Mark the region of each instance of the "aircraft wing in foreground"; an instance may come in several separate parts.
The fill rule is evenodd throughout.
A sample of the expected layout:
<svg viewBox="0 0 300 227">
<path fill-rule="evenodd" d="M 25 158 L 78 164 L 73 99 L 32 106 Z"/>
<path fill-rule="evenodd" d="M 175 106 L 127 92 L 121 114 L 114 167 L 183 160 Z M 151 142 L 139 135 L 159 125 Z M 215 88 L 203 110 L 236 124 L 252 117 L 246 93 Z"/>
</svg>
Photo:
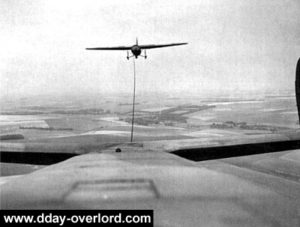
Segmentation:
<svg viewBox="0 0 300 227">
<path fill-rule="evenodd" d="M 200 223 L 205 226 L 231 226 L 236 224 L 244 226 L 295 226 L 299 225 L 300 191 L 300 150 L 298 149 L 222 159 L 212 159 L 208 161 L 197 162 L 179 157 L 175 152 L 169 153 L 151 148 L 151 142 L 143 144 L 119 145 L 123 152 L 116 152 L 114 147 L 92 152 L 81 151 L 85 154 L 75 156 L 62 162 L 51 165 L 27 175 L 13 178 L 1 185 L 1 209 L 154 209 L 154 226 L 196 226 Z M 194 150 L 185 148 L 184 154 L 192 153 L 195 158 L 200 157 L 216 150 L 207 150 L 194 147 Z M 252 147 L 248 145 L 242 145 L 237 150 L 243 151 L 261 149 L 265 146 L 272 148 L 272 143 L 262 143 L 260 148 L 255 142 Z M 300 147 L 299 141 L 300 135 L 298 132 L 297 136 L 298 140 L 290 139 L 292 147 L 285 138 L 281 143 L 290 148 Z M 235 146 L 220 146 L 218 151 L 229 150 Z"/>
</svg>

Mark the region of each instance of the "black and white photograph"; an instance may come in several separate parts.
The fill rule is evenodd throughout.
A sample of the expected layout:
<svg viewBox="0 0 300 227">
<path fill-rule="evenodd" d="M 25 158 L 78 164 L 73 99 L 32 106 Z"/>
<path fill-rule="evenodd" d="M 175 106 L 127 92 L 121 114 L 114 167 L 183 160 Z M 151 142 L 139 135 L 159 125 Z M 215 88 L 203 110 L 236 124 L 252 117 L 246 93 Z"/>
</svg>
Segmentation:
<svg viewBox="0 0 300 227">
<path fill-rule="evenodd" d="M 183 227 L 188 226 L 300 226 L 300 0 L 52 0 L 0 0 L 0 204 L 1 222 L 4 226 L 19 225 L 40 225 L 59 226 L 78 225 Z"/>
</svg>

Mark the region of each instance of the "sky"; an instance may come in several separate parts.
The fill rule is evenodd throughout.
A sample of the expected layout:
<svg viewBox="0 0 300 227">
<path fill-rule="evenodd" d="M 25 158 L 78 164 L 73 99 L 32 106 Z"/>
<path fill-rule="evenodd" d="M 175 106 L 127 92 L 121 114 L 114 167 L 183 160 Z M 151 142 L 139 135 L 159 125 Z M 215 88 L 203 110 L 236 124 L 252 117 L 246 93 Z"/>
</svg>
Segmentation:
<svg viewBox="0 0 300 227">
<path fill-rule="evenodd" d="M 111 93 L 120 92 L 131 93 L 133 84 L 133 62 L 126 59 L 126 51 L 86 51 L 85 47 L 133 45 L 137 36 L 140 44 L 160 44 L 176 42 L 188 42 L 187 46 L 148 50 L 148 60 L 140 58 L 136 61 L 137 73 L 137 93 L 152 92 L 207 94 L 222 92 L 254 92 L 283 90 L 294 88 L 296 62 L 300 56 L 300 0 L 294 0 L 170 0 L 157 1 L 123 0 L 100 1 L 93 0 L 0 0 L 0 96 L 22 96 L 52 94 L 60 94 Z"/>
</svg>

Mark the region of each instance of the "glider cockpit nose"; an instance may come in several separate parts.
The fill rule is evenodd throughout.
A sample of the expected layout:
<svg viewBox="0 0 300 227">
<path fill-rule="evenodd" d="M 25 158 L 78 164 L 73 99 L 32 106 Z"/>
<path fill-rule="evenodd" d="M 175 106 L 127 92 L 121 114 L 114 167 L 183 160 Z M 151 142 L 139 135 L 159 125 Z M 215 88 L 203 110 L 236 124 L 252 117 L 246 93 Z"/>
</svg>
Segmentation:
<svg viewBox="0 0 300 227">
<path fill-rule="evenodd" d="M 141 48 L 139 46 L 135 45 L 131 48 L 131 50 L 133 54 L 133 55 L 137 56 L 141 54 Z"/>
<path fill-rule="evenodd" d="M 134 47 L 133 45 L 131 49 L 135 51 L 140 50 L 140 47 L 136 45 L 134 45 Z"/>
</svg>

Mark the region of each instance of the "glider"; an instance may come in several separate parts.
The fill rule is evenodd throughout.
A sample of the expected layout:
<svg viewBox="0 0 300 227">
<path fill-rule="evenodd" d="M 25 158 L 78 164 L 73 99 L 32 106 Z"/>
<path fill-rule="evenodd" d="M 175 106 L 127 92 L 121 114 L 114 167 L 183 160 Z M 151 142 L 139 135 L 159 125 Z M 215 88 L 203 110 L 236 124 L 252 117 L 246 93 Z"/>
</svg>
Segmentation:
<svg viewBox="0 0 300 227">
<path fill-rule="evenodd" d="M 167 47 L 185 45 L 189 43 L 177 43 L 165 44 L 161 44 L 139 45 L 138 43 L 138 39 L 136 39 L 136 44 L 132 46 L 125 46 L 107 47 L 100 47 L 86 48 L 86 50 L 127 50 L 127 60 L 132 57 L 138 58 L 138 56 L 141 56 L 145 58 L 145 59 L 147 58 L 146 49 L 150 49 Z M 129 52 L 130 50 L 132 53 L 132 55 L 130 57 Z M 141 55 L 142 51 L 143 49 L 144 51 L 144 55 Z"/>
</svg>

